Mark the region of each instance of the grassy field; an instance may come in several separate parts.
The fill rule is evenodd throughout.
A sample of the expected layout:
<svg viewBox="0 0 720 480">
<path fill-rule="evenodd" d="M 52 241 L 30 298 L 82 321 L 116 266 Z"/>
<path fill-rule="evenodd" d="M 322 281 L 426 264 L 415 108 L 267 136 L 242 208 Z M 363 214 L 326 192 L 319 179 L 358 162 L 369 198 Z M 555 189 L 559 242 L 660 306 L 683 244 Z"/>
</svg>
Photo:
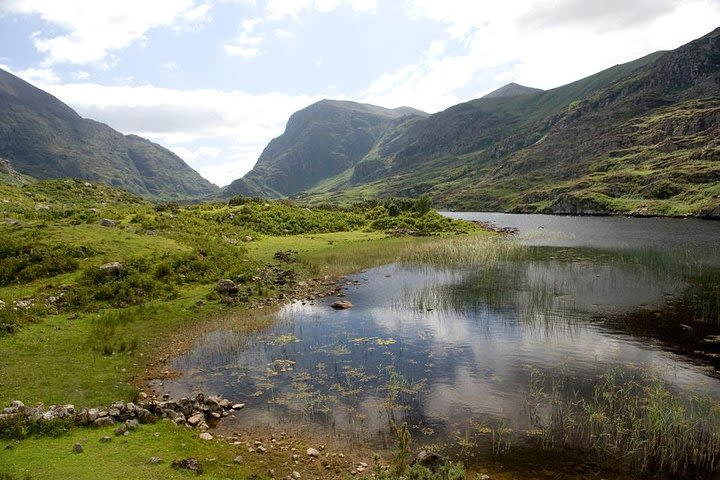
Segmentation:
<svg viewBox="0 0 720 480">
<path fill-rule="evenodd" d="M 106 406 L 114 400 L 132 401 L 148 378 L 167 375 L 168 360 L 190 347 L 199 333 L 224 326 L 248 332 L 269 325 L 271 309 L 254 309 L 253 305 L 270 305 L 302 279 L 340 275 L 398 259 L 408 246 L 441 241 L 444 235 L 478 231 L 472 224 L 450 221 L 432 212 L 414 211 L 412 204 L 389 208 L 381 203 L 346 209 L 305 209 L 285 203 L 239 198 L 227 204 L 151 204 L 124 192 L 105 187 L 67 180 L 36 183 L 22 187 L 0 186 L 3 199 L 0 229 L 0 336 L 0 406 L 18 398 L 28 405 L 73 403 L 78 407 Z M 106 444 L 97 440 L 109 431 L 75 427 L 63 435 L 1 440 L 12 447 L 0 450 L 0 478 L 184 478 L 190 474 L 170 468 L 170 460 L 192 456 L 200 459 L 208 478 L 267 478 L 271 468 L 288 475 L 295 468 L 326 479 L 339 474 L 314 464 L 294 465 L 286 449 L 264 456 L 250 455 L 241 467 L 232 460 L 248 447 L 200 440 L 196 433 L 161 421 Z M 217 280 L 231 278 L 248 294 L 241 302 L 228 302 L 214 290 Z M 399 228 L 428 235 L 419 237 L 388 237 L 386 232 Z M 281 267 L 289 277 L 288 286 L 278 285 L 274 276 Z M 98 267 L 109 262 L 120 262 L 121 271 L 108 273 Z M 289 264 L 274 258 L 277 251 L 288 252 L 293 260 Z M 352 468 L 350 455 L 337 470 L 349 474 Z M 85 446 L 82 454 L 71 453 L 74 442 Z M 153 455 L 165 460 L 156 466 L 148 462 Z"/>
</svg>

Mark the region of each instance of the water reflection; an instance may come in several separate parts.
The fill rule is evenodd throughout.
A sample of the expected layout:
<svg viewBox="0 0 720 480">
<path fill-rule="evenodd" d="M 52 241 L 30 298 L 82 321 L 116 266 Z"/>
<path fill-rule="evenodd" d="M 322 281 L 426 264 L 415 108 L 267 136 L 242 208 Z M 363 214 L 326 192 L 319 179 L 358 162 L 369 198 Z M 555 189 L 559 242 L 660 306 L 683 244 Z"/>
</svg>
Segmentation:
<svg viewBox="0 0 720 480">
<path fill-rule="evenodd" d="M 233 426 L 282 425 L 288 422 L 311 422 L 351 438 L 382 440 L 390 414 L 408 420 L 416 432 L 432 441 L 443 441 L 464 430 L 471 419 L 478 425 L 508 423 L 517 431 L 532 429 L 526 406 L 531 370 L 541 372 L 549 379 L 559 376 L 578 380 L 569 384 L 578 389 L 612 365 L 656 371 L 674 388 L 700 388 L 720 397 L 720 384 L 704 370 L 636 336 L 619 333 L 609 320 L 643 311 L 654 312 L 665 307 L 668 296 L 680 294 L 687 285 L 675 276 L 631 261 L 620 264 L 546 260 L 498 263 L 483 269 L 445 269 L 388 265 L 351 277 L 359 282 L 344 287 L 355 307 L 341 312 L 328 308 L 331 300 L 305 305 L 294 303 L 282 308 L 273 327 L 247 339 L 228 332 L 214 332 L 201 338 L 192 352 L 175 360 L 174 366 L 186 375 L 166 385 L 170 392 L 178 396 L 201 390 L 248 403 Z"/>
</svg>

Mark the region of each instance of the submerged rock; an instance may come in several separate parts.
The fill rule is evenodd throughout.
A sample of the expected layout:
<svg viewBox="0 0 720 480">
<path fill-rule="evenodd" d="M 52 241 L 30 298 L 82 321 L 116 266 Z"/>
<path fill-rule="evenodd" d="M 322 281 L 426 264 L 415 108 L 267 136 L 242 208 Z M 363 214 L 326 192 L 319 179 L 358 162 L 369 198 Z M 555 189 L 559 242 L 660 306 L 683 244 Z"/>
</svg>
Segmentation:
<svg viewBox="0 0 720 480">
<path fill-rule="evenodd" d="M 413 464 L 419 464 L 429 469 L 434 472 L 437 472 L 440 467 L 445 464 L 447 460 L 441 455 L 431 451 L 424 450 L 419 452 L 413 462 Z"/>
</svg>

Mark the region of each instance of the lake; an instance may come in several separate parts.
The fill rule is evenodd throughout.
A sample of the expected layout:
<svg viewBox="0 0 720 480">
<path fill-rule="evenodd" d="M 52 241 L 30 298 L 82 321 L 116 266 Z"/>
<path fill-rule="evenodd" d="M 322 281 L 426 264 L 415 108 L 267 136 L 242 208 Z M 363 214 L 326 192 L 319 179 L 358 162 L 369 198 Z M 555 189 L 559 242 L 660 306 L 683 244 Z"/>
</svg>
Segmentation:
<svg viewBox="0 0 720 480">
<path fill-rule="evenodd" d="M 686 392 L 720 400 L 720 328 L 719 309 L 720 222 L 677 219 L 606 217 L 564 217 L 486 213 L 445 213 L 450 217 L 491 222 L 520 229 L 506 241 L 525 244 L 522 255 L 481 265 L 454 267 L 408 263 L 385 265 L 343 278 L 343 295 L 353 303 L 353 309 L 339 311 L 329 308 L 335 297 L 288 304 L 280 309 L 271 328 L 247 337 L 220 330 L 200 337 L 194 349 L 173 362 L 183 376 L 165 384 L 165 389 L 177 397 L 199 391 L 218 393 L 248 406 L 228 422 L 229 428 L 256 428 L 301 425 L 331 433 L 346 440 L 389 445 L 389 420 L 407 421 L 417 442 L 450 445 L 449 449 L 467 453 L 484 445 L 493 451 L 528 442 L 538 435 L 538 417 L 550 414 L 549 400 L 557 389 L 563 398 L 592 398 L 599 380 L 611 372 L 618 382 L 661 382 L 668 392 Z"/>
</svg>

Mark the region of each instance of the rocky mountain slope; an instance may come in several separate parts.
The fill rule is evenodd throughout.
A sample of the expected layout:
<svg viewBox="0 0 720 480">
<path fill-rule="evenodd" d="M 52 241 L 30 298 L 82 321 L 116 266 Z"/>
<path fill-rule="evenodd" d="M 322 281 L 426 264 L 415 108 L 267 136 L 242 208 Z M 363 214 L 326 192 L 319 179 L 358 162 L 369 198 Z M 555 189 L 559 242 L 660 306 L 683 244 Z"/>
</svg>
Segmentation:
<svg viewBox="0 0 720 480">
<path fill-rule="evenodd" d="M 115 186 L 146 197 L 170 199 L 197 198 L 218 192 L 218 188 L 203 178 L 179 157 L 163 147 L 135 135 L 124 135 L 101 123 L 80 117 L 76 112 L 53 96 L 31 85 L 6 71 L 0 70 L 0 156 L 10 161 L 17 172 L 39 179 L 74 177 Z"/>
<path fill-rule="evenodd" d="M 413 117 L 392 121 L 365 155 L 352 166 L 338 165 L 339 172 L 294 196 L 308 202 L 349 201 L 380 196 L 414 196 L 429 192 L 437 205 L 446 208 L 594 214 L 613 213 L 720 216 L 720 162 L 718 108 L 720 101 L 720 29 L 671 52 L 658 52 L 625 64 L 619 65 L 564 86 L 546 91 L 533 91 L 511 84 L 488 96 L 467 102 L 427 117 Z M 263 177 L 254 177 L 261 185 Z"/>
<path fill-rule="evenodd" d="M 288 196 L 318 186 L 324 181 L 352 168 L 366 156 L 387 130 L 399 122 L 403 123 L 409 118 L 421 118 L 428 114 L 408 107 L 402 107 L 394 110 L 372 105 L 345 101 L 323 100 L 295 113 L 289 119 L 285 132 L 270 142 L 261 155 L 252 171 L 226 188 L 225 193 L 229 195 L 237 194 L 276 197 Z"/>
</svg>

